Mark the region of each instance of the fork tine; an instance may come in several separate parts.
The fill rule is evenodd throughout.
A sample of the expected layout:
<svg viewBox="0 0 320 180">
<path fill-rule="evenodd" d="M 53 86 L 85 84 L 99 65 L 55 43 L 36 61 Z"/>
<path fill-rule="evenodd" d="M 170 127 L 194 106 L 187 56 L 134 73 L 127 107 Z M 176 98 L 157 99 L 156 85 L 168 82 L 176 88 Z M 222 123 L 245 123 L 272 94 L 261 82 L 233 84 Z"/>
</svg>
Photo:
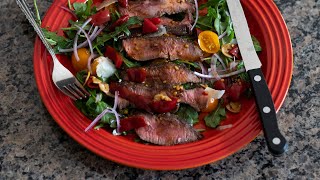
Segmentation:
<svg viewBox="0 0 320 180">
<path fill-rule="evenodd" d="M 90 96 L 90 93 L 79 83 L 81 82 L 76 81 L 75 84 L 86 96 Z"/>
<path fill-rule="evenodd" d="M 69 93 L 67 94 L 71 94 L 74 98 L 75 96 L 76 101 L 78 99 L 82 99 L 81 95 L 80 97 L 76 92 L 75 93 L 71 87 L 67 87 L 70 86 L 70 83 L 68 86 L 64 86 L 64 89 Z"/>
<path fill-rule="evenodd" d="M 77 100 L 77 98 L 66 89 L 63 87 L 64 88 L 60 88 L 58 89 L 64 93 L 64 94 L 68 96 L 73 100 Z"/>
<path fill-rule="evenodd" d="M 81 98 L 85 98 L 86 96 L 77 86 L 75 83 L 73 84 L 68 85 L 75 91 L 73 92 L 76 92 Z"/>
</svg>

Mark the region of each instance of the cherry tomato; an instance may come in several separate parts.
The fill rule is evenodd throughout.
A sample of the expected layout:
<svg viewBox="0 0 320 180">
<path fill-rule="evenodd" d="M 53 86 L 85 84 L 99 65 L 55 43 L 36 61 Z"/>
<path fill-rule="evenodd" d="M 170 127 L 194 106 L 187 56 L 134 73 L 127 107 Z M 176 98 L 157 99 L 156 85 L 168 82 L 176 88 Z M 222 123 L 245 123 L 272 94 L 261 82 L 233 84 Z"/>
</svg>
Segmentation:
<svg viewBox="0 0 320 180">
<path fill-rule="evenodd" d="M 98 89 L 99 88 L 99 84 L 93 83 L 92 77 L 90 77 L 87 82 L 86 84 L 89 88 L 94 89 Z"/>
<path fill-rule="evenodd" d="M 215 81 L 213 85 L 213 88 L 217 90 L 225 90 L 226 89 L 225 85 L 224 80 L 220 79 L 222 80 Z"/>
<path fill-rule="evenodd" d="M 145 17 L 143 24 L 143 28 L 142 26 L 143 30 L 144 35 L 145 34 L 149 33 L 153 33 L 157 31 L 158 31 L 158 27 L 154 24 L 153 23 L 153 22 L 146 18 Z"/>
<path fill-rule="evenodd" d="M 233 83 L 228 91 L 229 97 L 231 101 L 238 101 L 240 97 L 242 89 L 242 86 L 238 83 Z"/>
<path fill-rule="evenodd" d="M 106 49 L 105 56 L 112 60 L 114 63 L 116 67 L 116 68 L 120 68 L 123 62 L 123 60 L 121 56 L 113 47 L 109 46 L 107 46 Z"/>
<path fill-rule="evenodd" d="M 126 70 L 129 81 L 140 83 L 144 82 L 146 79 L 146 70 L 143 68 L 130 68 Z"/>
<path fill-rule="evenodd" d="M 209 53 L 215 53 L 219 51 L 220 49 L 220 45 L 219 38 L 217 34 L 211 31 L 204 31 L 200 33 L 198 37 L 198 43 L 201 49 L 206 52 Z"/>
<path fill-rule="evenodd" d="M 128 6 L 128 0 L 118 0 L 119 5 L 124 8 L 127 8 Z"/>
<path fill-rule="evenodd" d="M 91 22 L 96 26 L 98 26 L 102 25 L 106 23 L 111 19 L 109 10 L 107 9 L 103 10 L 102 10 L 95 14 L 91 16 L 92 20 Z"/>
<path fill-rule="evenodd" d="M 231 48 L 233 49 L 230 49 L 228 53 L 233 56 L 237 58 L 235 59 L 241 59 L 241 57 L 238 45 L 235 45 Z"/>
<path fill-rule="evenodd" d="M 161 19 L 157 17 L 153 17 L 155 18 L 148 18 L 153 24 L 157 25 L 161 23 Z"/>
<path fill-rule="evenodd" d="M 139 116 L 130 116 L 132 117 L 125 118 L 120 120 L 120 132 L 127 131 L 138 128 L 146 126 L 147 124 L 144 118 L 145 117 Z"/>
<path fill-rule="evenodd" d="M 219 103 L 219 100 L 217 99 L 211 98 L 207 103 L 207 104 L 206 108 L 201 111 L 203 112 L 211 112 L 217 108 Z"/>
<path fill-rule="evenodd" d="M 114 30 L 115 28 L 116 27 L 121 25 L 128 21 L 129 17 L 129 15 L 124 15 L 122 16 L 117 20 L 110 26 L 110 30 Z"/>
<path fill-rule="evenodd" d="M 73 53 L 71 59 L 72 61 L 72 65 L 73 67 L 77 72 L 83 70 L 87 69 L 87 65 L 90 54 L 90 51 L 85 48 L 81 48 L 77 50 L 79 58 L 79 61 L 76 60 L 78 59 L 76 59 L 74 54 Z"/>
</svg>

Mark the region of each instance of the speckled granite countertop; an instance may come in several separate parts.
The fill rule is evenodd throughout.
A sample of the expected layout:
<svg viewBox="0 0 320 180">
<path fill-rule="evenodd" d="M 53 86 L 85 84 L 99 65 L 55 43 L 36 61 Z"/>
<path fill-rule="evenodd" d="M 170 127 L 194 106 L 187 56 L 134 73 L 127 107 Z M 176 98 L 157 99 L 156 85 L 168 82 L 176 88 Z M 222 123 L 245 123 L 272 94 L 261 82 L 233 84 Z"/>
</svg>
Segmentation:
<svg viewBox="0 0 320 180">
<path fill-rule="evenodd" d="M 1 0 L 0 5 L 1 16 L 0 37 L 0 129 L 0 179 L 140 179 L 260 179 L 320 179 L 320 131 L 320 58 L 319 54 L 320 50 L 320 0 L 299 0 L 275 1 L 283 15 L 291 35 L 294 51 L 294 69 L 292 83 L 287 97 L 278 114 L 280 127 L 290 143 L 289 152 L 284 156 L 276 158 L 270 155 L 265 146 L 263 138 L 259 137 L 242 150 L 216 163 L 181 171 L 154 171 L 142 170 L 123 166 L 101 158 L 87 150 L 72 139 L 56 124 L 42 103 L 36 88 L 33 72 L 32 56 L 35 33 L 13 0 Z M 51 5 L 51 0 L 38 1 L 42 13 Z M 27 0 L 31 4 L 33 0 Z"/>
</svg>

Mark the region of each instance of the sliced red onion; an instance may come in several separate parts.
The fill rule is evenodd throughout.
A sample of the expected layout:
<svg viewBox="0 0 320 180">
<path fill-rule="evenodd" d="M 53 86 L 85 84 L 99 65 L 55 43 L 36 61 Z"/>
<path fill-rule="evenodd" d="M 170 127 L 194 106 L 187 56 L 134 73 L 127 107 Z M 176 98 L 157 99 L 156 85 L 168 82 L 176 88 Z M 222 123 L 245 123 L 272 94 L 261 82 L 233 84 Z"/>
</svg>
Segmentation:
<svg viewBox="0 0 320 180">
<path fill-rule="evenodd" d="M 225 32 L 221 34 L 218 38 L 221 39 L 226 35 L 227 35 L 227 31 L 225 31 Z"/>
<path fill-rule="evenodd" d="M 224 69 L 227 69 L 225 64 L 220 56 L 216 53 L 214 55 L 219 61 Z"/>
<path fill-rule="evenodd" d="M 114 105 L 113 108 L 108 108 L 108 107 L 92 121 L 92 122 L 85 130 L 86 133 L 88 131 L 96 125 L 94 124 L 97 124 L 106 113 L 113 113 L 115 115 L 117 123 L 117 132 L 120 132 L 120 116 L 118 112 L 116 110 L 119 96 L 119 92 L 117 90 L 115 93 Z"/>
<path fill-rule="evenodd" d="M 245 70 L 243 67 L 242 69 L 232 72 L 225 74 L 219 75 L 220 78 L 225 78 L 233 76 L 239 74 L 246 71 Z M 196 72 L 194 72 L 194 74 L 202 78 L 212 79 L 216 79 L 216 77 L 212 75 L 207 75 Z"/>
<path fill-rule="evenodd" d="M 100 4 L 99 5 L 96 9 L 98 11 L 104 8 L 109 6 L 110 5 L 115 3 L 119 1 L 117 0 L 106 0 Z"/>
<path fill-rule="evenodd" d="M 93 120 L 90 124 L 85 130 L 85 132 L 89 131 L 91 128 L 95 126 L 95 124 L 97 124 L 105 114 L 109 113 L 113 113 L 111 112 L 113 111 L 108 108 L 106 109 Z"/>
<path fill-rule="evenodd" d="M 198 63 L 201 69 L 202 74 L 208 74 L 208 72 L 204 66 L 202 62 L 200 62 Z M 205 83 L 205 79 L 202 79 L 202 83 L 204 84 Z"/>
<path fill-rule="evenodd" d="M 195 21 L 192 27 L 191 26 L 191 30 L 192 32 L 195 27 L 197 23 L 199 16 L 199 9 L 197 0 L 194 0 L 195 5 L 196 15 Z"/>
<path fill-rule="evenodd" d="M 90 36 L 90 40 L 93 41 L 94 41 L 96 37 L 100 34 L 105 27 L 106 26 L 103 26 L 99 27 L 95 27 L 95 28 L 91 35 Z M 77 46 L 77 49 L 85 47 L 88 45 L 88 41 L 87 40 Z M 73 48 L 69 48 L 71 49 L 59 49 L 59 52 L 63 53 L 72 52 L 73 50 Z M 96 32 L 95 29 L 98 28 L 98 29 Z"/>
<path fill-rule="evenodd" d="M 93 50 L 91 41 L 89 36 L 83 28 L 76 25 L 74 26 L 80 29 L 78 30 L 83 33 L 85 36 L 88 42 L 91 54 L 93 54 Z"/>
<path fill-rule="evenodd" d="M 232 124 L 228 124 L 228 125 L 219 126 L 215 129 L 219 130 L 223 130 L 228 129 L 233 127 L 233 125 Z"/>
<path fill-rule="evenodd" d="M 74 12 L 75 11 L 73 11 L 70 9 L 63 6 L 60 6 L 62 9 L 68 12 L 74 17 L 77 19 L 78 19 L 78 18 Z"/>
<path fill-rule="evenodd" d="M 92 19 L 93 18 L 89 18 L 89 19 L 84 22 L 84 23 L 78 31 L 75 37 L 73 47 L 73 52 L 77 61 L 78 61 L 80 60 L 77 52 L 77 45 L 78 41 L 77 43 L 80 34 L 81 32 L 81 28 L 83 31 L 83 29 Z"/>
</svg>

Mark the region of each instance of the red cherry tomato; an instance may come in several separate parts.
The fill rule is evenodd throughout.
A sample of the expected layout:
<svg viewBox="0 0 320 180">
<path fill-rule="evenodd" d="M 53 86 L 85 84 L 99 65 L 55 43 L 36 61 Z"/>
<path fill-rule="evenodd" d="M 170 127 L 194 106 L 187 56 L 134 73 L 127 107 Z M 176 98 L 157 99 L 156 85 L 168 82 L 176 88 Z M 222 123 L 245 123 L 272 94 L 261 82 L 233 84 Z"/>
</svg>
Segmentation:
<svg viewBox="0 0 320 180">
<path fill-rule="evenodd" d="M 157 25 L 161 23 L 161 19 L 157 17 L 153 17 L 155 18 L 147 18 L 155 25 Z"/>
<path fill-rule="evenodd" d="M 158 31 L 158 27 L 154 24 L 153 23 L 153 22 L 146 18 L 145 20 L 144 18 L 143 27 L 143 33 L 145 34 L 149 33 L 153 33 L 157 31 Z"/>
<path fill-rule="evenodd" d="M 117 20 L 110 26 L 110 30 L 114 31 L 112 30 L 116 29 L 114 28 L 121 25 L 128 21 L 129 17 L 129 15 L 124 15 L 122 16 Z"/>
<path fill-rule="evenodd" d="M 119 5 L 124 8 L 127 8 L 128 6 L 128 0 L 118 0 Z"/>
<path fill-rule="evenodd" d="M 102 25 L 106 23 L 111 19 L 109 10 L 107 9 L 105 10 L 99 11 L 99 12 L 91 16 L 92 20 L 91 22 L 96 26 Z"/>
<path fill-rule="evenodd" d="M 228 53 L 233 56 L 237 58 L 235 59 L 241 59 L 241 57 L 238 45 L 234 45 L 232 49 L 230 49 Z"/>
<path fill-rule="evenodd" d="M 231 101 L 238 101 L 240 97 L 241 93 L 242 87 L 239 83 L 233 83 L 228 91 L 229 97 Z"/>
<path fill-rule="evenodd" d="M 126 70 L 129 81 L 140 83 L 144 82 L 146 79 L 146 70 L 143 68 L 130 68 Z"/>
<path fill-rule="evenodd" d="M 92 77 L 90 77 L 87 82 L 86 84 L 89 88 L 94 89 L 99 89 L 99 85 L 94 83 L 93 82 Z"/>
<path fill-rule="evenodd" d="M 113 47 L 109 46 L 107 46 L 106 49 L 106 51 L 104 55 L 110 59 L 114 62 L 116 68 L 120 68 L 123 62 L 123 60 L 121 56 Z"/>
<path fill-rule="evenodd" d="M 127 131 L 138 128 L 146 126 L 147 124 L 144 118 L 145 117 L 139 116 L 133 116 L 131 117 L 125 118 L 120 120 L 120 132 Z"/>
<path fill-rule="evenodd" d="M 152 102 L 151 105 L 153 112 L 158 113 L 164 113 L 172 111 L 175 109 L 176 109 L 177 104 L 177 100 L 179 99 L 175 98 L 170 98 L 172 99 L 171 101 L 167 101 L 163 100 L 157 101 Z"/>
<path fill-rule="evenodd" d="M 213 85 L 213 88 L 217 90 L 225 90 L 226 89 L 225 84 L 223 80 L 217 80 L 219 81 L 215 81 Z"/>
</svg>

